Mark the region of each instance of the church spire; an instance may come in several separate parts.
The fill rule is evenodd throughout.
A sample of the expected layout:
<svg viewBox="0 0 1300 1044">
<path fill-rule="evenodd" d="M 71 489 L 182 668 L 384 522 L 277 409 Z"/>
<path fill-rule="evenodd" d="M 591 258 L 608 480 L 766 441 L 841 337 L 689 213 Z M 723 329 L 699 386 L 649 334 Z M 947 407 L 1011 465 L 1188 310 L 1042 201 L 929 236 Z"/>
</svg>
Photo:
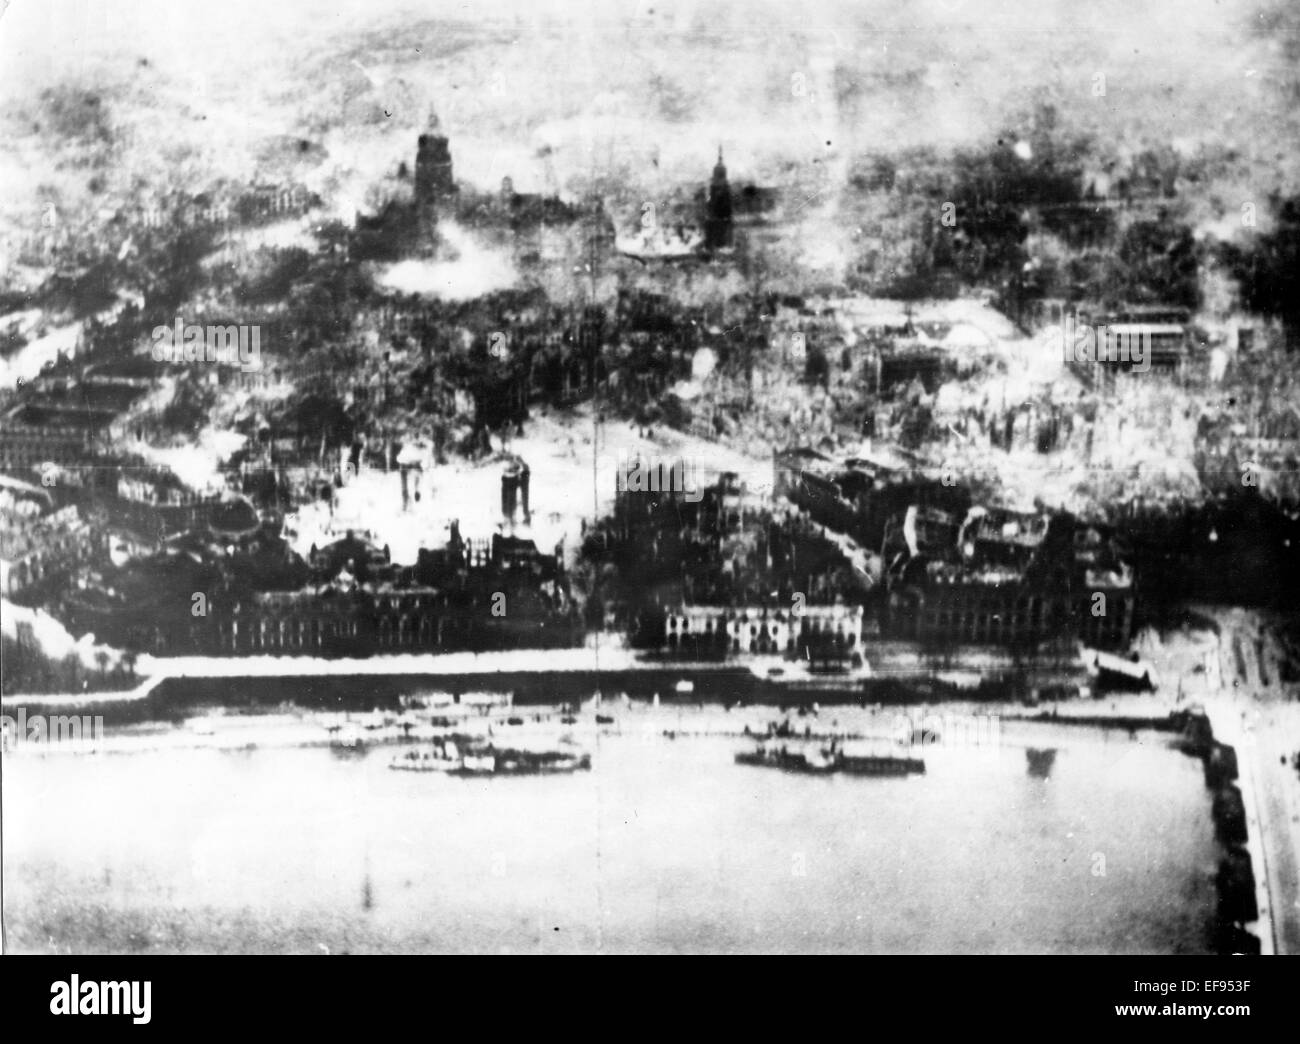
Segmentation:
<svg viewBox="0 0 1300 1044">
<path fill-rule="evenodd" d="M 731 190 L 727 180 L 727 174 L 723 159 L 722 149 L 719 145 L 717 162 L 708 191 L 705 227 L 705 246 L 710 251 L 732 247 L 732 205 Z"/>
</svg>

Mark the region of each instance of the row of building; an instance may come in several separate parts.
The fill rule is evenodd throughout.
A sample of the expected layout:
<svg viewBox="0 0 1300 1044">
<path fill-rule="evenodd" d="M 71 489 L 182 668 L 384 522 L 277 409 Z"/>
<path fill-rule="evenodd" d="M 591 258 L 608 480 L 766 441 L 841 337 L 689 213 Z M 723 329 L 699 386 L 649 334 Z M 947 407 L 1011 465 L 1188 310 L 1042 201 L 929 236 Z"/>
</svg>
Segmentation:
<svg viewBox="0 0 1300 1044">
<path fill-rule="evenodd" d="M 801 608 L 733 607 L 682 605 L 665 610 L 663 617 L 662 647 L 670 656 L 702 661 L 721 659 L 728 656 L 780 656 L 812 662 L 823 661 L 846 662 L 859 665 L 863 662 L 864 611 L 861 605 L 812 605 Z"/>
<path fill-rule="evenodd" d="M 293 655 L 362 656 L 387 652 L 481 651 L 520 647 L 546 648 L 580 645 L 585 631 L 559 557 L 540 553 L 531 541 L 498 535 L 490 542 L 463 541 L 455 525 L 444 548 L 422 550 L 415 566 L 397 566 L 387 551 L 355 532 L 311 553 L 304 564 L 263 528 L 245 531 L 240 548 L 230 543 L 226 558 L 204 550 L 201 542 L 181 542 L 124 568 L 103 570 L 67 592 L 62 610 L 75 633 L 94 632 L 99 641 L 154 655 Z M 223 530 L 213 543 L 237 540 L 237 535 Z"/>
<path fill-rule="evenodd" d="M 0 506 L 0 594 L 12 600 L 23 600 L 66 581 L 81 569 L 99 559 L 105 549 L 102 533 L 85 518 L 74 504 L 32 516 Z"/>
<path fill-rule="evenodd" d="M 1125 648 L 1133 632 L 1137 612 L 1135 576 L 1112 532 L 1063 515 L 1021 514 L 972 504 L 969 491 L 870 461 L 852 460 L 836 470 L 826 458 L 810 450 L 776 454 L 775 494 L 797 505 L 800 514 L 781 520 L 727 476 L 691 496 L 672 487 L 617 492 L 615 511 L 588 549 L 620 573 L 624 616 L 635 644 L 673 656 L 695 659 L 776 654 L 804 660 L 861 661 L 864 635 L 947 645 L 978 644 L 1030 648 L 1045 642 L 1068 640 L 1102 648 Z M 851 570 L 843 552 L 821 534 L 827 529 L 881 550 Z"/>
</svg>

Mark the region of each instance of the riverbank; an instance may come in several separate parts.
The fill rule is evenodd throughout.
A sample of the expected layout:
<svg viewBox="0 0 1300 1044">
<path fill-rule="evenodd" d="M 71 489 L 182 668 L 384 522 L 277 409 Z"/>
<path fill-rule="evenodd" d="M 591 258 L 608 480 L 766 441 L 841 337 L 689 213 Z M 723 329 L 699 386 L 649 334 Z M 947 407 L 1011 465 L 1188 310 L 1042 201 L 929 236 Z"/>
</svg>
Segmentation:
<svg viewBox="0 0 1300 1044">
<path fill-rule="evenodd" d="M 784 705 L 722 701 L 698 694 L 637 698 L 626 692 L 546 703 L 515 703 L 508 692 L 468 691 L 457 695 L 431 689 L 422 695 L 400 697 L 387 707 L 349 708 L 299 705 L 287 700 L 238 706 L 172 702 L 165 716 L 131 718 L 109 715 L 101 718 L 102 731 L 95 736 L 87 729 L 75 741 L 15 745 L 24 757 L 69 754 L 126 754 L 158 749 L 233 750 L 300 747 L 371 748 L 424 742 L 451 732 L 545 744 L 566 736 L 591 745 L 604 736 L 630 737 L 653 743 L 690 738 L 731 739 L 742 743 L 773 735 L 792 741 L 876 740 L 931 753 L 1015 745 L 1007 736 L 1007 728 L 1083 726 L 1078 731 L 1106 742 L 1169 742 L 1176 730 L 1161 701 L 1149 696 L 1126 696 L 1111 702 L 1095 701 L 1090 708 L 1063 702 L 1032 715 L 1018 702 L 959 700 L 941 702 Z"/>
<path fill-rule="evenodd" d="M 0 698 L 5 712 L 82 709 L 88 712 L 139 718 L 151 714 L 166 715 L 166 705 L 225 704 L 237 706 L 270 700 L 364 709 L 366 705 L 389 706 L 402 695 L 433 690 L 455 693 L 480 689 L 511 693 L 517 703 L 547 703 L 586 698 L 596 692 L 628 694 L 641 699 L 688 697 L 726 702 L 873 702 L 910 703 L 930 699 L 958 699 L 975 692 L 993 700 L 1013 689 L 1021 693 L 1077 691 L 1086 679 L 1078 658 L 1063 654 L 1030 668 L 998 647 L 971 647 L 943 656 L 940 663 L 911 643 L 881 642 L 866 646 L 867 668 L 842 674 L 811 674 L 779 656 L 738 661 L 689 662 L 658 657 L 629 648 L 621 634 L 600 634 L 582 648 L 539 651 L 524 649 L 485 653 L 411 654 L 353 659 L 302 657 L 140 657 L 137 669 L 146 679 L 133 689 L 122 693 L 7 694 Z"/>
</svg>

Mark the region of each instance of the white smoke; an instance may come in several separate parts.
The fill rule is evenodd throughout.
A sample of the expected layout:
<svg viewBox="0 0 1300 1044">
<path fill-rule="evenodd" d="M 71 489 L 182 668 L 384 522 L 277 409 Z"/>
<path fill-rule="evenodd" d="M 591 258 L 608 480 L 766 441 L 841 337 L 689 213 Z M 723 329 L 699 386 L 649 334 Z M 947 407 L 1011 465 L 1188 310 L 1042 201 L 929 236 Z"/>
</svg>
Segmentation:
<svg viewBox="0 0 1300 1044">
<path fill-rule="evenodd" d="M 467 231 L 454 223 L 442 222 L 437 228 L 453 256 L 447 259 L 409 260 L 392 264 L 383 269 L 376 280 L 380 285 L 396 291 L 455 301 L 465 300 L 514 286 L 519 278 L 508 252 L 485 246 Z"/>
</svg>

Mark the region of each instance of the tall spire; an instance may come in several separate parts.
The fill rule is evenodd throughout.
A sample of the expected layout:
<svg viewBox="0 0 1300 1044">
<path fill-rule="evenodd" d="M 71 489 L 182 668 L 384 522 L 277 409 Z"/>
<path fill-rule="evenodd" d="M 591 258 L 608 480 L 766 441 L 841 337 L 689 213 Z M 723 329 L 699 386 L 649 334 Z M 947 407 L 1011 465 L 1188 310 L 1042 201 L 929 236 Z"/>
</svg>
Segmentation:
<svg viewBox="0 0 1300 1044">
<path fill-rule="evenodd" d="M 719 144 L 717 164 L 714 169 L 708 192 L 705 228 L 705 246 L 710 251 L 732 247 L 732 205 L 731 192 L 723 159 L 722 149 Z"/>
</svg>

